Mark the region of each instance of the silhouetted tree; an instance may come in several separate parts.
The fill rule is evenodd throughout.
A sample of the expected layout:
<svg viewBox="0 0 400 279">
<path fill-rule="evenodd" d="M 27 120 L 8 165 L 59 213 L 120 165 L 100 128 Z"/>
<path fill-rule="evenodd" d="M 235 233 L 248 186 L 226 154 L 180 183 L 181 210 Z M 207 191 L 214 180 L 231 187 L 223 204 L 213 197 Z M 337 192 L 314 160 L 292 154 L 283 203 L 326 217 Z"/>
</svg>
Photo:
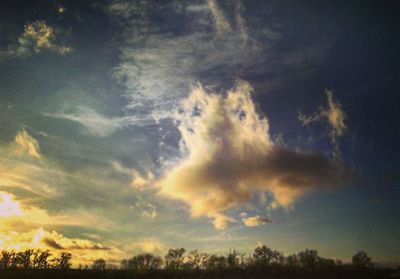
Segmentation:
<svg viewBox="0 0 400 279">
<path fill-rule="evenodd" d="M 272 262 L 276 264 L 283 265 L 283 264 L 285 260 L 285 258 L 282 252 L 281 252 L 274 250 L 272 253 Z"/>
<path fill-rule="evenodd" d="M 170 249 L 165 257 L 166 267 L 168 269 L 175 270 L 180 269 L 184 259 L 183 254 L 187 251 L 183 248 L 179 248 L 177 249 Z"/>
<path fill-rule="evenodd" d="M 300 263 L 298 258 L 297 255 L 294 254 L 292 255 L 287 256 L 286 261 L 287 265 L 290 266 L 298 266 L 299 264 Z"/>
<path fill-rule="evenodd" d="M 307 249 L 298 253 L 298 257 L 303 267 L 310 269 L 315 269 L 317 263 L 319 258 L 318 255 L 318 251 L 314 250 Z"/>
<path fill-rule="evenodd" d="M 71 266 L 70 259 L 71 261 L 72 256 L 71 254 L 67 252 L 62 252 L 58 257 L 54 259 L 54 267 L 58 269 L 62 269 L 65 270 L 70 268 Z"/>
<path fill-rule="evenodd" d="M 253 254 L 254 264 L 258 266 L 265 266 L 269 264 L 274 258 L 275 256 L 274 251 L 265 245 L 261 245 L 261 246 L 256 247 Z"/>
<path fill-rule="evenodd" d="M 320 268 L 325 268 L 323 269 L 329 268 L 333 268 L 335 265 L 335 260 L 331 259 L 330 259 L 319 257 L 317 263 Z"/>
<path fill-rule="evenodd" d="M 206 262 L 206 269 L 209 270 L 225 269 L 227 266 L 227 261 L 225 257 L 224 256 L 212 255 L 210 256 L 209 256 Z"/>
<path fill-rule="evenodd" d="M 95 270 L 105 270 L 106 266 L 106 261 L 103 259 L 99 259 L 95 260 L 92 264 L 92 269 Z"/>
<path fill-rule="evenodd" d="M 367 254 L 366 252 L 362 251 L 358 251 L 352 258 L 352 264 L 358 268 L 371 268 L 373 267 L 372 260 Z"/>
<path fill-rule="evenodd" d="M 32 267 L 36 269 L 48 269 L 50 266 L 50 264 L 48 260 L 51 255 L 49 251 L 47 250 L 43 251 L 38 249 L 36 250 L 35 250 L 33 254 Z"/>
<path fill-rule="evenodd" d="M 1 253 L 0 266 L 2 269 L 6 269 L 14 267 L 16 267 L 16 253 L 13 251 L 7 251 L 3 250 Z"/>
<path fill-rule="evenodd" d="M 253 257 L 252 256 L 248 256 L 244 254 L 242 256 L 241 254 L 240 264 L 242 268 L 249 268 L 254 266 L 255 265 L 254 261 L 255 262 Z"/>
<path fill-rule="evenodd" d="M 18 264 L 18 266 L 19 266 L 24 269 L 28 269 L 32 267 L 32 258 L 34 254 L 34 250 L 30 249 L 20 252 L 18 252 L 16 256 Z"/>
<path fill-rule="evenodd" d="M 128 260 L 127 259 L 123 259 L 120 263 L 120 268 L 123 270 L 128 270 L 129 268 L 128 264 Z"/>
<path fill-rule="evenodd" d="M 240 265 L 240 261 L 241 257 L 240 256 L 236 251 L 235 249 L 232 251 L 230 251 L 226 258 L 226 263 L 228 268 L 238 268 Z"/>
<path fill-rule="evenodd" d="M 190 268 L 193 269 L 199 270 L 200 269 L 205 268 L 207 259 L 208 259 L 208 255 L 204 253 L 200 253 L 196 250 L 192 250 L 187 257 L 187 263 L 188 263 Z"/>
<path fill-rule="evenodd" d="M 161 267 L 162 263 L 162 259 L 149 253 L 144 253 L 146 254 L 142 254 L 134 256 L 131 259 L 127 260 L 123 260 L 121 263 L 121 268 L 123 269 L 138 270 L 142 271 L 145 270 L 149 270 L 158 269 Z"/>
</svg>

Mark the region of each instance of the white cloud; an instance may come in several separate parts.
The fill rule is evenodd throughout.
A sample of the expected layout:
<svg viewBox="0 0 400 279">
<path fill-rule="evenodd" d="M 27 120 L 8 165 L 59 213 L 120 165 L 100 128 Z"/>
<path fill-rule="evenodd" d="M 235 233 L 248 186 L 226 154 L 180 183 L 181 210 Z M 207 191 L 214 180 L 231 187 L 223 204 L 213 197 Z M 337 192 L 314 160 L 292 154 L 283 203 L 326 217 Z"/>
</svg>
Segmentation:
<svg viewBox="0 0 400 279">
<path fill-rule="evenodd" d="M 221 213 L 230 208 L 240 206 L 248 202 L 254 193 L 269 192 L 273 194 L 275 204 L 285 207 L 291 206 L 294 201 L 308 192 L 318 189 L 330 189 L 339 186 L 349 178 L 350 172 L 339 163 L 328 160 L 318 153 L 303 152 L 285 149 L 274 144 L 269 135 L 269 124 L 267 118 L 260 116 L 257 111 L 250 94 L 253 88 L 246 82 L 238 82 L 237 87 L 224 95 L 211 94 L 206 92 L 202 86 L 193 87 L 191 95 L 183 101 L 176 119 L 181 136 L 182 153 L 188 155 L 172 168 L 167 169 L 157 184 L 162 195 L 186 202 L 189 206 L 193 217 L 207 216 L 213 219 L 216 228 L 221 229 L 234 220 Z"/>
<path fill-rule="evenodd" d="M 274 220 L 268 217 L 260 217 L 259 215 L 255 215 L 257 216 L 247 217 L 242 219 L 243 223 L 248 227 L 254 227 L 274 222 L 272 221 Z"/>
</svg>

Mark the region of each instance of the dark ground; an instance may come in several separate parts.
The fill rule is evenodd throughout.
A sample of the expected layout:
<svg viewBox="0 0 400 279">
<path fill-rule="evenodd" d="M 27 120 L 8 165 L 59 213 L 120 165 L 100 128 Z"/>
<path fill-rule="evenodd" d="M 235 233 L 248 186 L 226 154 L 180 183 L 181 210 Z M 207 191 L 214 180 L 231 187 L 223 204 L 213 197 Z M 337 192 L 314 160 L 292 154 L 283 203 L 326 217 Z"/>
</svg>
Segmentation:
<svg viewBox="0 0 400 279">
<path fill-rule="evenodd" d="M 3 279 L 56 279 L 65 279 L 69 278 L 80 279 L 104 279 L 108 278 L 113 279 L 125 279 L 129 278 L 148 279 L 152 278 L 181 279 L 185 278 L 202 279 L 215 279 L 219 278 L 234 279 L 244 278 L 248 279 L 269 278 L 280 278 L 284 279 L 289 278 L 363 278 L 400 278 L 400 273 L 392 269 L 380 269 L 359 271 L 355 270 L 348 270 L 344 269 L 340 270 L 309 271 L 299 270 L 242 270 L 201 271 L 171 271 L 161 270 L 142 272 L 138 272 L 119 270 L 96 271 L 92 270 L 68 270 L 64 271 L 60 270 L 0 270 L 0 278 Z"/>
</svg>

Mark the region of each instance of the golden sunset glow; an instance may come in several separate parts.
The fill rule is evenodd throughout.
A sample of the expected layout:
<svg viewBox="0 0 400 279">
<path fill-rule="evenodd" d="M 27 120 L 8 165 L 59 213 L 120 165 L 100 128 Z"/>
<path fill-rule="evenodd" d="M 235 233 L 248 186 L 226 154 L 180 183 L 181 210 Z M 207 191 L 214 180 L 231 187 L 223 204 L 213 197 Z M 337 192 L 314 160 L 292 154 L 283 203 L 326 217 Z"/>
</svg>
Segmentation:
<svg viewBox="0 0 400 279">
<path fill-rule="evenodd" d="M 15 216 L 22 216 L 23 212 L 21 208 L 19 202 L 15 201 L 13 196 L 9 194 L 4 192 L 0 192 L 0 217 L 6 217 L 4 218 Z"/>
</svg>

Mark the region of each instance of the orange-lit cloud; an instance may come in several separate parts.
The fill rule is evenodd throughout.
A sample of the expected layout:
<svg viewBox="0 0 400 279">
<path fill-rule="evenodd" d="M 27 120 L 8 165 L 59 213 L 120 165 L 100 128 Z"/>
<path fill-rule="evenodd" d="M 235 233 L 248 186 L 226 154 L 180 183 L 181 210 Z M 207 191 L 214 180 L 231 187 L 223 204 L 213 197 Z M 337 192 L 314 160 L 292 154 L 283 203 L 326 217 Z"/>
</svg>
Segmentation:
<svg viewBox="0 0 400 279">
<path fill-rule="evenodd" d="M 29 23 L 25 25 L 24 32 L 19 39 L 19 43 L 20 45 L 18 50 L 23 54 L 30 51 L 39 52 L 42 50 L 47 49 L 56 52 L 60 54 L 66 54 L 72 50 L 68 47 L 55 44 L 55 35 L 57 31 L 54 27 L 48 25 L 43 21 L 34 21 L 36 22 Z"/>
<path fill-rule="evenodd" d="M 41 158 L 39 145 L 36 139 L 35 139 L 27 133 L 25 129 L 24 129 L 18 133 L 17 134 L 15 138 L 15 142 L 18 146 L 18 150 L 22 153 L 25 152 L 31 156 L 33 157 L 40 158 L 40 156 Z"/>
<path fill-rule="evenodd" d="M 250 227 L 254 227 L 262 225 L 269 223 L 271 223 L 274 221 L 270 218 L 266 217 L 262 217 L 258 215 L 255 216 L 249 217 L 247 217 L 242 219 L 243 222 L 245 226 Z"/>
<path fill-rule="evenodd" d="M 24 57 L 47 50 L 56 53 L 63 55 L 68 53 L 72 50 L 70 47 L 61 45 L 57 42 L 57 34 L 61 32 L 58 28 L 48 25 L 44 20 L 38 20 L 33 22 L 27 23 L 24 27 L 24 32 L 20 35 L 16 44 L 10 45 L 5 49 L 0 51 L 0 57 L 5 56 L 6 58 L 15 57 Z"/>
<path fill-rule="evenodd" d="M 257 112 L 256 107 L 251 97 L 252 88 L 247 82 L 239 81 L 235 89 L 229 91 L 226 95 L 208 94 L 201 85 L 193 88 L 191 95 L 183 101 L 180 111 L 176 116 L 181 137 L 182 152 L 188 155 L 173 167 L 167 170 L 164 175 L 157 183 L 162 195 L 186 202 L 190 207 L 192 217 L 208 216 L 214 220 L 214 226 L 218 229 L 224 229 L 228 223 L 233 222 L 232 218 L 222 213 L 227 209 L 247 203 L 253 194 L 259 192 L 272 192 L 277 206 L 290 207 L 296 199 L 313 190 L 334 188 L 343 183 L 349 178 L 350 172 L 338 162 L 330 161 L 320 154 L 287 149 L 277 146 L 270 138 L 268 120 Z"/>
</svg>

